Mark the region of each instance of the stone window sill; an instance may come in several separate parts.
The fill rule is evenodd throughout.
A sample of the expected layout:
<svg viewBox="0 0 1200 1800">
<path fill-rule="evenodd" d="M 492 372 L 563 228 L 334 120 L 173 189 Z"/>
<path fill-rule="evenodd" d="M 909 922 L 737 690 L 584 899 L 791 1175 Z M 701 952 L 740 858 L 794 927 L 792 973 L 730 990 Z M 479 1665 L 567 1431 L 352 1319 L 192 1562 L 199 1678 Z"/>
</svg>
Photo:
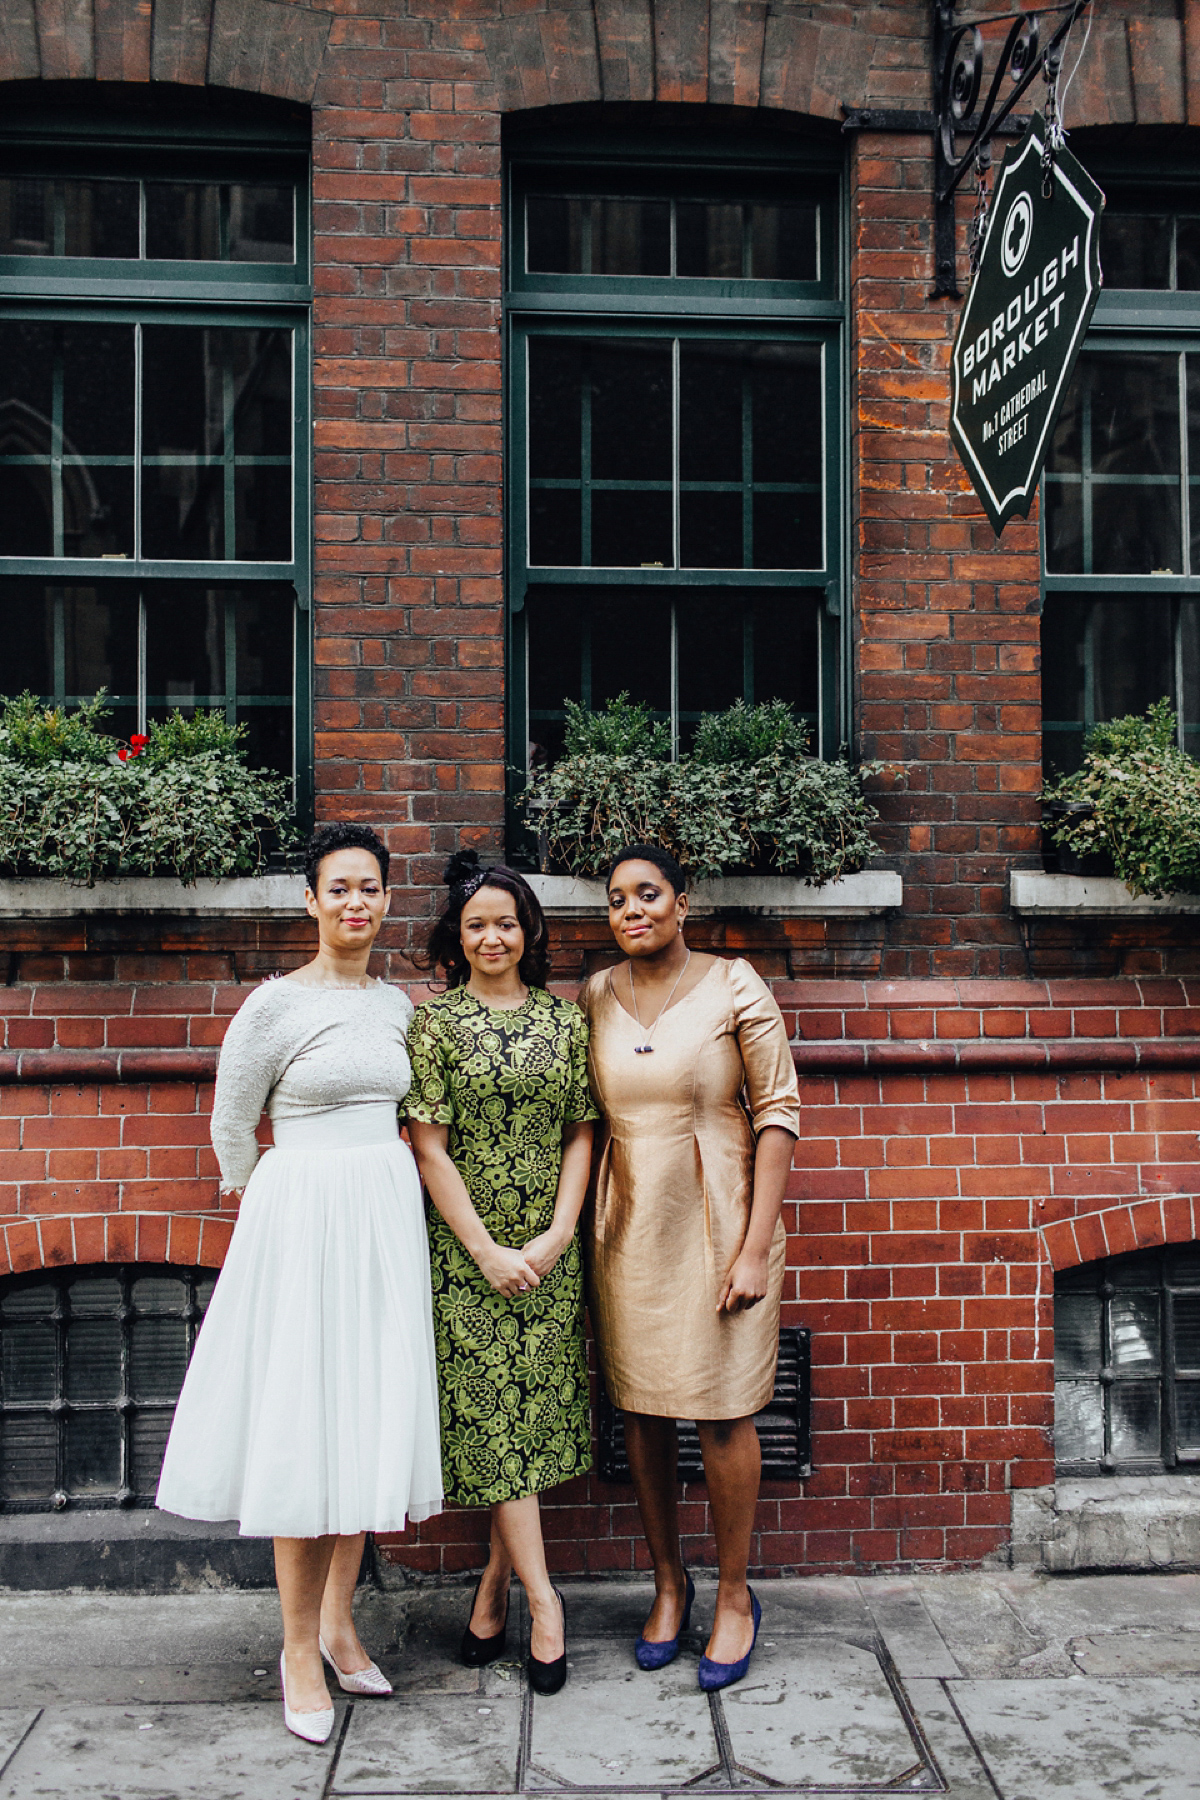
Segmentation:
<svg viewBox="0 0 1200 1800">
<path fill-rule="evenodd" d="M 83 914 L 124 914 L 165 913 L 170 915 L 265 917 L 300 914 L 303 910 L 304 880 L 302 875 L 274 874 L 257 877 L 232 877 L 219 880 L 202 880 L 188 886 L 173 878 L 137 877 L 100 881 L 91 889 L 54 878 L 24 877 L 0 879 L 0 918 L 71 917 Z"/>
<path fill-rule="evenodd" d="M 1014 1490 L 1010 1560 L 1014 1566 L 1039 1568 L 1055 1574 L 1093 1569 L 1144 1569 L 1195 1568 L 1200 1562 L 1200 1472 L 1179 1472 L 1140 1476 L 1062 1477 L 1053 1487 Z"/>
<path fill-rule="evenodd" d="M 1014 912 L 1023 915 L 1086 918 L 1119 918 L 1200 913 L 1200 894 L 1176 893 L 1160 899 L 1145 896 L 1133 897 L 1120 878 L 1070 875 L 1037 871 L 1013 870 L 1010 875 L 1010 903 Z"/>
<path fill-rule="evenodd" d="M 798 879 L 781 876 L 729 876 L 696 883 L 690 894 L 691 911 L 703 915 L 727 913 L 828 918 L 854 918 L 880 915 L 902 904 L 903 884 L 898 872 L 871 869 L 816 888 Z M 538 874 L 527 877 L 547 914 L 559 918 L 602 917 L 606 911 L 604 883 L 571 877 Z"/>
</svg>

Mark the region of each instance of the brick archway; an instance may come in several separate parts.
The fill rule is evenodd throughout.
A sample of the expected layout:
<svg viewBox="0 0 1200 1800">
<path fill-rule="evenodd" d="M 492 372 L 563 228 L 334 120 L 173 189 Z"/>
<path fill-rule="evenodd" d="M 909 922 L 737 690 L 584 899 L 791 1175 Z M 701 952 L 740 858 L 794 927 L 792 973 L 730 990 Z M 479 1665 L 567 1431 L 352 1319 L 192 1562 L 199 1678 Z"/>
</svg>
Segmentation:
<svg viewBox="0 0 1200 1800">
<path fill-rule="evenodd" d="M 62 0 L 0 0 L 0 81 L 84 81 L 175 84 L 232 88 L 310 105 L 323 64 L 332 21 L 332 12 L 274 0 L 118 0 L 103 6 L 70 6 Z"/>
<path fill-rule="evenodd" d="M 232 1216 L 135 1212 L 82 1214 L 19 1220 L 4 1225 L 0 1247 L 0 1275 L 25 1273 L 44 1268 L 103 1263 L 158 1263 L 219 1269 L 223 1265 L 235 1221 Z"/>
<path fill-rule="evenodd" d="M 1044 1227 L 1041 1234 L 1046 1256 L 1055 1273 L 1083 1264 L 1141 1249 L 1190 1242 L 1200 1238 L 1200 1196 L 1173 1196 L 1162 1199 L 1141 1199 L 1118 1204 Z"/>
</svg>

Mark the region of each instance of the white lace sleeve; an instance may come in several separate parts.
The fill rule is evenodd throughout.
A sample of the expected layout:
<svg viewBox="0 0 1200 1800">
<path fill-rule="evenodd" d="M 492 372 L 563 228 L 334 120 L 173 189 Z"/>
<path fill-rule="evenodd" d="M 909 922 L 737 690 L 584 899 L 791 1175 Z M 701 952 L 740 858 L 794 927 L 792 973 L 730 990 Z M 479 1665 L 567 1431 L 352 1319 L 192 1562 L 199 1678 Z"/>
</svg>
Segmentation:
<svg viewBox="0 0 1200 1800">
<path fill-rule="evenodd" d="M 222 1194 L 244 1188 L 260 1156 L 255 1134 L 269 1094 L 288 1063 L 288 1049 L 284 1034 L 277 1023 L 268 983 L 251 994 L 230 1022 L 220 1053 L 210 1131 L 220 1170 Z"/>
</svg>

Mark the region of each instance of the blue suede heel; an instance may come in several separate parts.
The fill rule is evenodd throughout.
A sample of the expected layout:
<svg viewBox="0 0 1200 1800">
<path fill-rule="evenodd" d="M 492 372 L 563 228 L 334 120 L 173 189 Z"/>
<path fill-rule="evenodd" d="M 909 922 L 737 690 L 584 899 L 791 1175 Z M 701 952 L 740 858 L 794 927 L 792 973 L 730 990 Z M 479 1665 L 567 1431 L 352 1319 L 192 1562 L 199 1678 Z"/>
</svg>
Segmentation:
<svg viewBox="0 0 1200 1800">
<path fill-rule="evenodd" d="M 695 1594 L 694 1582 L 685 1570 L 686 1590 L 685 1607 L 679 1629 L 674 1638 L 664 1641 L 651 1641 L 639 1636 L 635 1646 L 635 1659 L 639 1668 L 645 1671 L 659 1670 L 674 1660 L 678 1653 L 680 1636 L 688 1627 Z"/>
<path fill-rule="evenodd" d="M 701 1689 L 709 1693 L 724 1688 L 742 1679 L 747 1672 L 756 1642 L 762 1615 L 762 1609 L 753 1590 L 749 1590 L 752 1604 L 753 1634 L 750 1650 L 737 1662 L 728 1664 L 715 1662 L 704 1655 L 700 1661 L 698 1671 L 698 1682 Z"/>
</svg>

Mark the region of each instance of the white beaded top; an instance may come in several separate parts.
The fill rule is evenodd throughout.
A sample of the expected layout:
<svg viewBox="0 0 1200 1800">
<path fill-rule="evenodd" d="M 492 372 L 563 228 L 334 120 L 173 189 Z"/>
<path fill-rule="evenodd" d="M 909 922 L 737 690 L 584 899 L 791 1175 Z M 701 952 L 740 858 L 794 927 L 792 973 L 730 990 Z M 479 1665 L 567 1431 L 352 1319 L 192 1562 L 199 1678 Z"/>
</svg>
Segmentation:
<svg viewBox="0 0 1200 1800">
<path fill-rule="evenodd" d="M 364 988 L 312 987 L 278 977 L 263 983 L 248 996 L 228 1027 L 220 1054 L 210 1134 L 220 1165 L 222 1192 L 243 1189 L 260 1155 L 255 1133 L 264 1108 L 273 1121 L 298 1119 L 350 1106 L 382 1101 L 398 1104 L 407 1096 L 412 1078 L 405 1038 L 415 1008 L 402 989 L 377 981 Z"/>
</svg>

